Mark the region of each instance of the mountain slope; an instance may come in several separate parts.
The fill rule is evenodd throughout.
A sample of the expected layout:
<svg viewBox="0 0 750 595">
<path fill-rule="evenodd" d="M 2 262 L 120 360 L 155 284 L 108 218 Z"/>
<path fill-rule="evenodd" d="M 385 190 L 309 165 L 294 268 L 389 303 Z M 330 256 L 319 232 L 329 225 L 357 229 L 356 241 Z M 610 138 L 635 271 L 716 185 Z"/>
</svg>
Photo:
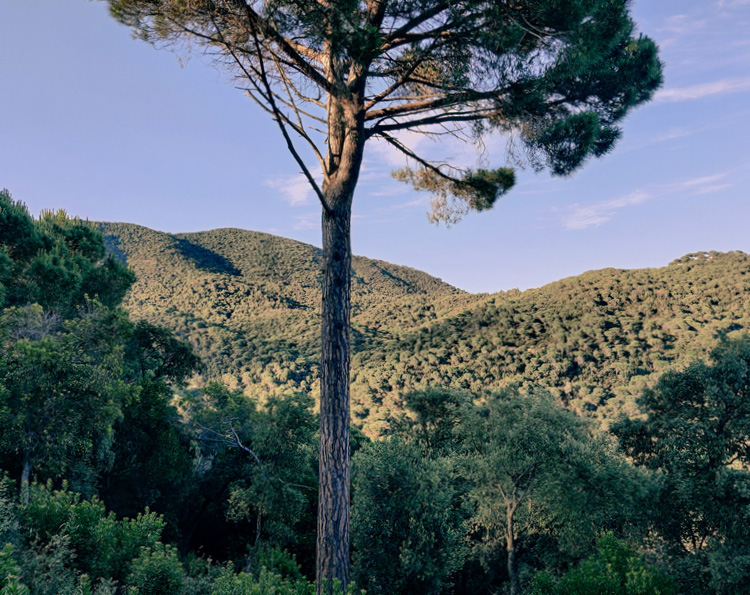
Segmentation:
<svg viewBox="0 0 750 595">
<path fill-rule="evenodd" d="M 386 350 L 408 364 L 400 370 L 386 359 L 366 351 L 356 355 L 353 367 L 357 372 L 357 382 L 367 385 L 372 399 L 401 383 L 401 378 L 418 379 L 417 386 L 432 384 L 475 390 L 512 383 L 545 385 L 576 410 L 608 417 L 624 409 L 635 412 L 634 399 L 666 369 L 684 366 L 688 361 L 705 356 L 722 333 L 746 332 L 750 327 L 750 257 L 738 251 L 729 254 L 703 253 L 686 256 L 663 268 L 635 270 L 608 269 L 590 272 L 526 292 L 495 294 L 469 307 L 467 311 L 438 322 L 389 344 Z"/>
<path fill-rule="evenodd" d="M 485 295 L 470 295 L 419 271 L 361 257 L 353 260 L 352 408 L 355 419 L 371 433 L 378 433 L 407 390 L 435 385 L 475 390 L 500 387 L 511 382 L 546 385 L 573 409 L 606 418 L 623 409 L 634 410 L 634 398 L 664 371 L 705 355 L 722 332 L 739 332 L 750 328 L 750 257 L 742 252 L 689 254 L 663 269 L 593 271 L 533 290 Z M 311 246 L 266 234 L 232 229 L 172 235 L 129 224 L 101 224 L 109 249 L 133 267 L 139 279 L 126 300 L 133 315 L 169 326 L 194 344 L 207 364 L 207 374 L 259 396 L 277 391 L 317 390 L 321 251 Z"/>
</svg>

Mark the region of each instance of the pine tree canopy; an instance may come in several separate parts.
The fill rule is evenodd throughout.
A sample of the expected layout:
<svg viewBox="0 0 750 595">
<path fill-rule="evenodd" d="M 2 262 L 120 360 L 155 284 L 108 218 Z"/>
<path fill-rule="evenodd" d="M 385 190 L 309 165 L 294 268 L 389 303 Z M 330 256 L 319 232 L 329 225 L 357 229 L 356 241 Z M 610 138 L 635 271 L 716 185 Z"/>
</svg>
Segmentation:
<svg viewBox="0 0 750 595">
<path fill-rule="evenodd" d="M 137 36 L 154 44 L 189 48 L 201 46 L 221 65 L 230 69 L 245 92 L 277 121 L 289 147 L 325 206 L 325 201 L 295 142 L 304 139 L 320 162 L 325 186 L 349 183 L 339 172 L 348 170 L 345 161 L 360 153 L 366 140 L 379 137 L 409 158 L 412 168 L 399 171 L 397 177 L 435 195 L 432 218 L 451 223 L 468 210 L 485 210 L 514 185 L 513 170 L 503 167 L 467 170 L 417 154 L 399 133 L 408 130 L 430 135 L 445 134 L 476 142 L 498 130 L 511 139 L 511 159 L 567 176 L 589 158 L 609 152 L 620 135 L 619 123 L 631 108 L 649 99 L 663 78 L 655 44 L 646 37 L 636 36 L 626 0 L 334 0 L 108 0 L 114 17 L 133 28 Z M 345 131 L 353 121 L 359 133 L 348 139 Z"/>
</svg>

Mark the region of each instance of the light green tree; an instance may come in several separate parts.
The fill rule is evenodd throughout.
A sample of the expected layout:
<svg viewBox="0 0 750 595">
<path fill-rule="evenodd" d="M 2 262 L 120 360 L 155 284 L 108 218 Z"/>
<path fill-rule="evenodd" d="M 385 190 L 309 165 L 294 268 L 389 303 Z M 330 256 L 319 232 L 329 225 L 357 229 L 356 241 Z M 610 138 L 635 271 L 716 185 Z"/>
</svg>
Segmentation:
<svg viewBox="0 0 750 595">
<path fill-rule="evenodd" d="M 475 509 L 469 523 L 480 540 L 480 550 L 491 556 L 499 549 L 504 549 L 511 595 L 521 594 L 521 576 L 518 555 L 531 537 L 551 537 L 562 548 L 574 546 L 585 552 L 600 529 L 612 527 L 622 528 L 626 524 L 638 497 L 638 483 L 622 459 L 617 457 L 606 441 L 594 435 L 589 424 L 553 402 L 549 395 L 539 391 L 526 394 L 511 389 L 489 395 L 484 403 L 468 411 L 458 430 L 466 460 L 467 476 L 471 484 L 469 495 Z"/>
</svg>

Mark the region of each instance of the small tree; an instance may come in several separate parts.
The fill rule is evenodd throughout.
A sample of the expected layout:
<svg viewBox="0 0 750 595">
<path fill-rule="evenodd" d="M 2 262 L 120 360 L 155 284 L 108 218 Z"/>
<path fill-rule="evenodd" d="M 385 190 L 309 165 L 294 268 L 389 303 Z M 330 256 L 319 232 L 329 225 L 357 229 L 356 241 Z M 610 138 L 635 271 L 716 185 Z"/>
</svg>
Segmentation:
<svg viewBox="0 0 750 595">
<path fill-rule="evenodd" d="M 487 210 L 514 185 L 514 171 L 507 167 L 467 169 L 436 163 L 414 152 L 398 134 L 404 130 L 478 140 L 495 130 L 514 136 L 533 165 L 561 176 L 570 173 L 591 156 L 601 156 L 612 148 L 619 135 L 619 123 L 631 108 L 647 100 L 662 81 L 655 43 L 644 37 L 634 38 L 627 0 L 457 0 L 107 0 L 115 17 L 135 30 L 136 35 L 154 44 L 201 46 L 237 76 L 247 95 L 274 119 L 293 157 L 314 190 L 321 204 L 324 260 L 322 318 L 320 471 L 317 573 L 319 590 L 323 579 L 337 579 L 345 586 L 349 579 L 349 414 L 350 226 L 352 203 L 367 141 L 378 138 L 402 153 L 414 165 L 397 173 L 398 178 L 434 194 L 433 220 L 453 223 L 469 210 Z M 318 162 L 323 180 L 319 185 L 296 140 L 300 139 Z"/>
<path fill-rule="evenodd" d="M 412 595 L 435 595 L 446 592 L 451 583 L 452 576 L 461 566 L 465 552 L 462 524 L 463 518 L 458 505 L 461 495 L 456 487 L 459 482 L 456 459 L 424 450 L 400 435 L 366 445 L 353 456 L 353 478 L 354 500 L 352 507 L 355 581 L 370 595 L 387 595 L 395 593 L 408 593 Z"/>
<path fill-rule="evenodd" d="M 19 454 L 23 497 L 27 500 L 32 469 L 43 467 L 50 474 L 73 473 L 83 477 L 84 483 L 92 483 L 95 454 L 108 455 L 112 425 L 119 415 L 122 401 L 127 391 L 121 380 L 123 362 L 121 344 L 128 322 L 116 308 L 134 279 L 133 273 L 106 254 L 102 236 L 91 223 L 66 216 L 64 211 L 47 211 L 35 220 L 23 204 L 13 200 L 7 191 L 0 191 L 0 452 Z"/>
<path fill-rule="evenodd" d="M 217 468 L 225 464 L 229 470 L 227 517 L 234 522 L 249 521 L 256 527 L 246 566 L 248 572 L 254 564 L 254 558 L 265 545 L 285 547 L 298 545 L 303 539 L 299 534 L 300 522 L 307 511 L 314 507 L 315 485 L 315 434 L 317 420 L 312 411 L 313 400 L 308 396 L 300 394 L 283 397 L 272 397 L 262 406 L 239 392 L 230 390 L 219 384 L 211 384 L 196 398 L 183 403 L 188 409 L 201 451 Z"/>
</svg>

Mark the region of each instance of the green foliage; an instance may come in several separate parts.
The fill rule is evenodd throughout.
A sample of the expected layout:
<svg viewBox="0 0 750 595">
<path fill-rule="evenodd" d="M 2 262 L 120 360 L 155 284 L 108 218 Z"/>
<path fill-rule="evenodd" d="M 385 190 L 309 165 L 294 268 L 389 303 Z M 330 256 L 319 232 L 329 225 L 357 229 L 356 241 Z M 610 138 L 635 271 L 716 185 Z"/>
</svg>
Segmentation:
<svg viewBox="0 0 750 595">
<path fill-rule="evenodd" d="M 257 577 L 245 573 L 235 574 L 228 569 L 215 581 L 211 595 L 315 595 L 316 591 L 314 584 L 304 580 L 293 580 L 287 579 L 272 571 L 264 568 Z M 347 588 L 342 590 L 339 586 L 334 585 L 333 592 L 343 595 L 365 595 L 365 592 L 350 584 Z"/>
<path fill-rule="evenodd" d="M 498 553 L 504 552 L 509 579 L 514 593 L 519 591 L 523 566 L 518 562 L 520 554 L 535 549 L 531 561 L 555 567 L 563 558 L 584 555 L 591 546 L 592 536 L 605 527 L 624 531 L 635 516 L 634 511 L 641 504 L 638 479 L 605 440 L 595 435 L 590 425 L 553 402 L 549 395 L 541 391 L 524 394 L 514 388 L 502 392 L 489 394 L 481 404 L 466 411 L 456 433 L 464 453 L 469 490 L 467 495 L 474 508 L 469 523 L 476 541 L 476 553 L 486 565 L 497 564 Z"/>
<path fill-rule="evenodd" d="M 456 435 L 456 428 L 461 422 L 474 397 L 469 393 L 454 390 L 434 388 L 430 387 L 424 390 L 410 392 L 404 395 L 403 402 L 407 412 L 405 416 L 394 420 L 392 424 L 392 431 L 398 434 L 407 435 L 429 451 L 437 452 L 461 448 Z"/>
<path fill-rule="evenodd" d="M 640 403 L 646 415 L 645 419 L 626 419 L 613 426 L 625 452 L 638 464 L 656 472 L 659 484 L 652 512 L 652 522 L 684 593 L 748 593 L 746 581 L 750 543 L 748 508 L 750 504 L 750 451 L 748 447 L 750 430 L 750 340 L 744 338 L 723 341 L 712 353 L 712 363 L 696 362 L 681 371 L 664 374 L 653 390 L 646 391 Z"/>
<path fill-rule="evenodd" d="M 300 566 L 293 555 L 277 546 L 270 547 L 267 545 L 261 545 L 254 554 L 250 571 L 255 576 L 259 576 L 264 568 L 286 579 L 290 579 L 296 581 L 303 578 Z"/>
<path fill-rule="evenodd" d="M 169 546 L 160 545 L 152 548 L 142 547 L 139 556 L 132 561 L 131 569 L 127 581 L 128 585 L 137 589 L 136 594 L 141 595 L 179 595 L 184 585 L 183 569 L 175 549 Z"/>
<path fill-rule="evenodd" d="M 461 565 L 464 555 L 462 516 L 459 507 L 459 494 L 455 487 L 457 472 L 454 459 L 431 455 L 413 443 L 396 437 L 365 445 L 353 458 L 352 542 L 354 550 L 354 579 L 372 595 L 403 593 L 435 595 L 449 588 L 452 576 Z"/>
<path fill-rule="evenodd" d="M 14 549 L 12 545 L 8 543 L 0 551 L 0 595 L 29 595 L 29 589 L 19 582 L 19 578 L 20 568 L 14 559 L 13 553 Z"/>
<path fill-rule="evenodd" d="M 612 533 L 607 533 L 597 540 L 597 552 L 593 555 L 568 571 L 557 581 L 549 572 L 540 572 L 534 578 L 531 595 L 671 595 L 677 593 L 673 581 L 667 576 L 645 563 L 641 556 L 614 537 Z"/>
<path fill-rule="evenodd" d="M 427 191 L 433 194 L 429 219 L 434 223 L 442 222 L 449 226 L 457 222 L 471 210 L 480 211 L 491 209 L 499 198 L 510 190 L 515 185 L 515 172 L 509 168 L 501 168 L 494 170 L 479 169 L 466 171 L 458 178 L 448 176 L 435 169 L 423 169 L 415 170 L 404 168 L 393 172 L 393 177 L 400 181 L 410 183 L 415 190 Z"/>
<path fill-rule="evenodd" d="M 308 557 L 312 556 L 314 536 L 313 521 L 317 490 L 317 418 L 312 411 L 313 401 L 309 396 L 300 394 L 268 398 L 262 405 L 238 392 L 214 383 L 198 394 L 182 401 L 182 406 L 192 421 L 193 435 L 201 457 L 210 466 L 205 481 L 212 483 L 219 481 L 225 485 L 226 501 L 222 515 L 236 527 L 227 530 L 242 531 L 242 544 L 252 543 L 251 559 L 263 543 L 289 548 Z"/>
<path fill-rule="evenodd" d="M 103 503 L 95 497 L 90 500 L 82 500 L 80 495 L 67 490 L 53 490 L 50 485 L 34 484 L 29 504 L 21 507 L 19 514 L 25 544 L 38 548 L 59 547 L 54 544 L 63 544 L 71 559 L 66 565 L 95 579 L 104 578 L 123 580 L 127 575 L 132 562 L 145 549 L 149 551 L 157 547 L 165 523 L 158 515 L 148 512 L 139 515 L 135 518 L 118 520 L 112 512 L 107 512 Z"/>
<path fill-rule="evenodd" d="M 281 68 L 284 82 L 278 92 L 329 99 L 325 112 L 312 114 L 295 110 L 302 137 L 315 144 L 304 132 L 308 126 L 322 134 L 335 161 L 345 152 L 332 146 L 346 136 L 342 130 L 364 126 L 364 139 L 380 137 L 414 162 L 418 168 L 395 171 L 396 178 L 435 194 L 431 219 L 451 224 L 470 210 L 486 210 L 514 184 L 513 170 L 506 168 L 463 171 L 448 164 L 430 162 L 403 143 L 397 132 L 408 130 L 428 134 L 452 134 L 458 138 L 480 142 L 493 131 L 513 134 L 516 161 L 529 161 L 537 168 L 548 167 L 554 175 L 568 175 L 591 157 L 599 157 L 611 149 L 620 134 L 620 123 L 630 110 L 649 99 L 662 82 L 662 69 L 656 44 L 645 36 L 635 37 L 627 0 L 570 0 L 563 4 L 555 1 L 519 0 L 513 4 L 471 0 L 442 4 L 433 0 L 413 0 L 384 4 L 374 11 L 356 2 L 340 0 L 331 11 L 322 11 L 313 4 L 277 0 L 248 12 L 232 6 L 219 9 L 211 3 L 188 4 L 179 0 L 109 0 L 113 16 L 133 29 L 138 37 L 153 44 L 198 45 L 213 53 L 219 45 L 228 56 L 244 56 L 252 66 L 237 63 L 235 73 L 254 89 L 273 88 L 279 82 L 263 73 Z M 284 121 L 292 116 L 278 112 L 274 101 L 252 93 L 257 102 Z M 269 55 L 255 55 L 251 39 L 268 46 Z M 329 60 L 339 65 L 322 75 L 317 66 Z M 347 161 L 361 162 L 353 147 L 347 146 Z M 319 121 L 337 122 L 337 126 L 321 131 Z M 353 176 L 349 169 L 339 175 Z"/>
<path fill-rule="evenodd" d="M 191 348 L 162 328 L 143 321 L 134 324 L 118 306 L 134 279 L 134 272 L 107 254 L 103 236 L 95 226 L 61 212 L 45 212 L 35 220 L 25 207 L 6 192 L 0 193 L 0 423 L 0 456 L 6 469 L 21 478 L 22 496 L 27 500 L 29 480 L 67 479 L 75 490 L 91 497 L 105 474 L 107 487 L 132 486 L 138 497 L 133 497 L 129 508 L 113 497 L 112 505 L 122 505 L 121 511 L 135 516 L 146 505 L 159 503 L 160 488 L 191 467 L 188 445 L 182 443 L 174 427 L 176 412 L 167 405 L 171 395 L 170 383 L 182 383 L 199 364 Z M 136 447 L 130 441 L 140 431 L 149 437 Z"/>
<path fill-rule="evenodd" d="M 93 225 L 77 218 L 69 218 L 64 211 L 43 213 L 37 221 L 32 218 L 23 204 L 13 200 L 7 191 L 1 191 L 0 196 L 0 287 L 0 307 L 38 303 L 44 308 L 65 317 L 74 315 L 77 308 L 84 305 L 88 299 L 96 297 L 106 306 L 114 306 L 120 302 L 134 279 L 133 273 L 105 254 L 105 246 L 101 235 Z"/>
<path fill-rule="evenodd" d="M 637 412 L 636 398 L 662 374 L 706 356 L 717 343 L 717 333 L 750 329 L 750 258 L 741 252 L 691 254 L 662 269 L 594 271 L 529 291 L 471 296 L 414 270 L 360 258 L 354 258 L 352 292 L 352 418 L 370 437 L 384 433 L 394 412 L 402 410 L 404 394 L 432 386 L 479 392 L 515 383 L 525 387 L 542 385 L 576 412 L 604 419 Z M 263 234 L 230 230 L 172 236 L 132 225 L 108 224 L 104 227 L 109 248 L 124 256 L 140 277 L 126 301 L 129 311 L 154 323 L 166 324 L 190 342 L 206 364 L 205 377 L 218 378 L 260 400 L 267 394 L 317 393 L 319 274 L 320 253 L 313 247 Z M 154 267 L 154 255 L 159 254 L 159 267 Z"/>
<path fill-rule="evenodd" d="M 6 452 L 16 452 L 28 467 L 50 476 L 73 475 L 82 489 L 91 489 L 91 475 L 106 459 L 111 441 L 112 425 L 120 414 L 120 406 L 127 394 L 127 388 L 120 379 L 122 365 L 121 354 L 116 343 L 121 320 L 94 305 L 90 314 L 66 323 L 61 333 L 38 340 L 22 339 L 9 344 L 0 358 L 0 424 L 3 429 L 0 448 Z"/>
<path fill-rule="evenodd" d="M 717 332 L 734 334 L 748 323 L 747 300 L 750 260 L 745 254 L 692 254 L 661 270 L 594 272 L 529 292 L 470 297 L 417 272 L 367 260 L 355 262 L 355 417 L 370 435 L 386 434 L 378 443 L 358 434 L 353 480 L 355 576 L 372 593 L 463 593 L 496 590 L 508 579 L 508 536 L 521 582 L 538 568 L 536 587 L 548 593 L 671 593 L 668 582 L 623 544 L 608 536 L 598 544 L 599 553 L 562 572 L 591 553 L 595 536 L 605 529 L 639 543 L 673 573 L 681 593 L 747 593 L 750 553 L 748 502 L 750 348 L 745 340 L 722 339 L 710 363 L 694 362 L 715 345 Z M 0 482 L 0 543 L 13 544 L 0 557 L 17 579 L 9 588 L 41 595 L 140 593 L 308 593 L 312 587 L 303 577 L 312 566 L 316 501 L 315 312 L 318 255 L 312 248 L 231 230 L 174 237 L 129 226 L 113 226 L 130 237 L 108 235 L 109 249 L 130 259 L 148 280 L 145 294 L 136 286 L 129 303 L 151 319 L 137 323 L 100 300 L 83 299 L 70 311 L 21 300 L 33 270 L 21 264 L 50 248 L 49 258 L 33 269 L 75 301 L 75 267 L 62 262 L 72 254 L 102 260 L 99 239 L 58 212 L 30 222 L 29 237 L 4 242 L 0 262 L 5 303 L 0 318 L 0 465 L 17 478 L 27 457 L 32 478 L 69 478 L 76 492 L 33 483 L 28 504 L 18 503 L 17 486 L 7 478 Z M 197 362 L 193 350 L 154 323 L 162 317 L 176 322 L 208 358 L 207 375 L 236 358 L 240 373 L 227 384 L 184 389 Z M 628 467 L 609 442 L 581 418 L 557 406 L 560 400 L 576 411 L 605 417 L 620 409 L 645 415 L 614 425 L 624 449 L 640 468 Z M 28 215 L 20 204 L 8 202 L 1 216 L 22 226 Z M 219 564 L 189 556 L 185 571 L 176 547 L 183 553 L 200 548 L 223 561 Z M 155 247 L 164 251 L 157 271 L 148 261 Z M 198 306 L 207 310 L 192 320 L 179 309 Z M 249 572 L 236 574 L 225 561 L 231 560 Z M 551 396 L 532 386 L 548 380 Z M 653 383 L 637 405 L 631 397 Z M 65 250 L 43 238 L 64 238 Z M 185 290 L 197 278 L 202 292 Z M 40 241 L 33 254 L 25 242 Z M 155 300 L 174 289 L 174 298 Z"/>
<path fill-rule="evenodd" d="M 258 577 L 243 573 L 237 574 L 226 572 L 216 580 L 212 595 L 315 595 L 315 586 L 305 581 L 288 581 L 269 570 L 263 569 Z"/>
</svg>

